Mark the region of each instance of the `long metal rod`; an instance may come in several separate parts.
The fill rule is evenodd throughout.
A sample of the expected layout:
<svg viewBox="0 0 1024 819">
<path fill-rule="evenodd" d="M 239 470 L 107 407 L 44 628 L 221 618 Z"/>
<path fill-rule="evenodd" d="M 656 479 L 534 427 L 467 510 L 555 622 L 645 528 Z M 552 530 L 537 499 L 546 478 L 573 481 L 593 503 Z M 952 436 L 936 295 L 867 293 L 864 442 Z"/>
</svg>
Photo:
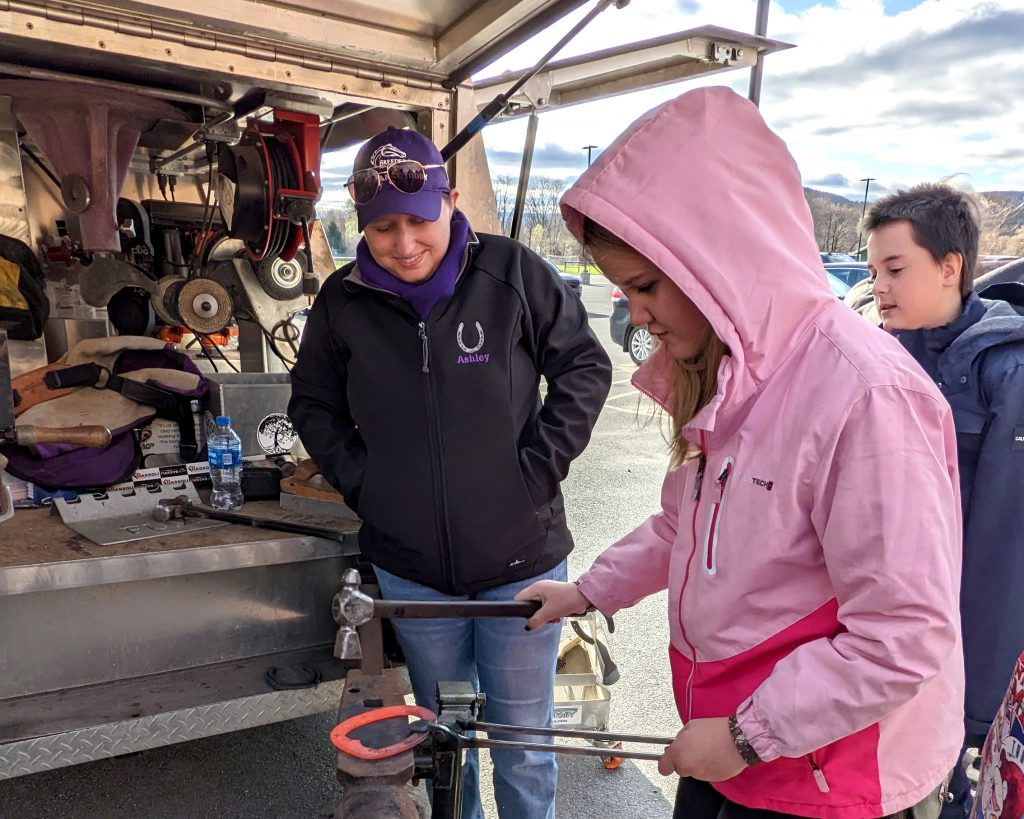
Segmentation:
<svg viewBox="0 0 1024 819">
<path fill-rule="evenodd" d="M 26 146 L 21 143 L 20 149 L 56 186 L 59 190 L 61 186 L 61 180 L 43 163 L 41 159 Z"/>
<path fill-rule="evenodd" d="M 584 5 L 588 0 L 562 0 L 545 9 L 523 25 L 513 30 L 507 35 L 489 43 L 486 48 L 459 66 L 440 84 L 447 89 L 453 89 L 474 74 L 531 38 L 538 32 L 544 30 L 580 6 Z"/>
<path fill-rule="evenodd" d="M 509 236 L 519 241 L 525 206 L 525 202 L 536 138 L 538 123 L 538 116 L 535 110 L 530 112 L 526 137 L 511 225 Z"/>
<path fill-rule="evenodd" d="M 233 106 L 207 121 L 198 129 L 199 137 L 194 137 L 194 141 L 170 155 L 153 160 L 153 167 L 158 170 L 166 165 L 199 149 L 206 147 L 208 140 L 202 136 L 203 132 L 229 122 L 240 120 L 264 106 L 265 94 L 250 92 Z M 197 168 L 201 166 L 201 159 L 197 164 Z"/>
<path fill-rule="evenodd" d="M 459 724 L 465 730 L 483 731 L 489 733 L 509 733 L 584 739 L 605 742 L 625 742 L 670 745 L 675 739 L 671 738 L 629 734 L 617 734 L 599 731 L 595 731 L 559 728 L 541 728 L 498 724 L 483 722 L 468 722 Z"/>
<path fill-rule="evenodd" d="M 555 55 L 599 14 L 612 4 L 623 8 L 630 0 L 600 0 L 597 4 L 530 69 L 525 73 L 505 92 L 499 94 L 441 149 L 442 159 L 446 162 L 454 155 L 491 121 L 505 110 L 511 97 L 527 82 L 541 70 L 550 60 Z"/>
<path fill-rule="evenodd" d="M 321 129 L 331 126 L 364 113 L 373 109 L 373 106 L 363 105 L 354 108 L 339 112 L 337 108 L 331 116 L 320 123 Z M 339 106 L 340 109 L 345 106 Z"/>
<path fill-rule="evenodd" d="M 531 743 L 495 740 L 483 738 L 466 738 L 461 745 L 467 747 L 509 749 L 573 755 L 628 758 L 655 761 L 661 759 L 663 754 L 651 752 L 632 751 L 621 749 L 606 749 L 578 746 L 563 746 L 540 743 Z"/>
<path fill-rule="evenodd" d="M 154 160 L 153 165 L 157 168 L 161 168 L 166 165 L 191 153 L 192 153 L 205 146 L 205 141 L 196 141 L 189 144 L 175 152 L 167 156 Z"/>
<path fill-rule="evenodd" d="M 350 534 L 334 528 L 318 526 L 313 524 L 301 524 L 260 517 L 216 509 L 192 503 L 189 508 L 199 512 L 202 516 L 231 523 L 303 535 L 320 537 L 338 540 Z"/>
<path fill-rule="evenodd" d="M 503 95 L 507 98 L 511 98 L 519 89 L 542 69 L 551 59 L 598 15 L 614 2 L 611 0 L 600 0 L 597 4 L 532 67 L 529 71 L 519 78 Z"/>
<path fill-rule="evenodd" d="M 24 66 L 0 61 L 0 73 L 36 79 L 66 81 L 97 87 L 107 90 L 114 89 L 126 91 L 144 96 L 176 102 L 191 104 L 233 113 L 233 105 L 217 99 L 184 92 L 153 88 L 138 84 L 88 77 L 46 69 Z"/>
<path fill-rule="evenodd" d="M 521 617 L 528 618 L 538 611 L 541 605 L 540 601 L 474 601 L 470 600 L 430 601 L 413 601 L 379 600 L 373 599 L 374 616 L 385 618 L 410 619 L 491 617 Z"/>
<path fill-rule="evenodd" d="M 341 122 L 358 116 L 372 109 L 372 106 L 354 106 L 356 107 L 340 112 L 336 108 L 331 117 L 321 122 L 320 127 L 321 131 L 320 140 L 321 151 L 326 146 L 336 125 Z M 340 109 L 345 106 L 339 106 Z"/>
<path fill-rule="evenodd" d="M 754 104 L 759 106 L 760 101 L 763 70 L 764 53 L 759 48 L 754 65 L 751 69 L 748 97 Z M 766 37 L 769 6 L 769 0 L 758 0 L 755 24 L 755 35 L 759 37 Z"/>
</svg>

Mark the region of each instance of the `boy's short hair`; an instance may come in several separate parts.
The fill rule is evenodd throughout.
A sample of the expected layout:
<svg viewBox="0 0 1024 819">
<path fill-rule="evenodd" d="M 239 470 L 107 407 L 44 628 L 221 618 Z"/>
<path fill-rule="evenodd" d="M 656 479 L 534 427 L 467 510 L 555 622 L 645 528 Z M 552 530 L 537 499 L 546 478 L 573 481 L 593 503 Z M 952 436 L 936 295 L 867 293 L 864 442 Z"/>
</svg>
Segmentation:
<svg viewBox="0 0 1024 819">
<path fill-rule="evenodd" d="M 967 193 L 943 184 L 925 183 L 883 198 L 874 203 L 865 217 L 863 229 L 866 234 L 884 225 L 900 221 L 908 221 L 914 242 L 928 251 L 935 261 L 940 262 L 951 251 L 960 254 L 963 260 L 960 288 L 962 297 L 966 299 L 973 289 L 980 237 L 980 211 L 976 199 Z"/>
</svg>

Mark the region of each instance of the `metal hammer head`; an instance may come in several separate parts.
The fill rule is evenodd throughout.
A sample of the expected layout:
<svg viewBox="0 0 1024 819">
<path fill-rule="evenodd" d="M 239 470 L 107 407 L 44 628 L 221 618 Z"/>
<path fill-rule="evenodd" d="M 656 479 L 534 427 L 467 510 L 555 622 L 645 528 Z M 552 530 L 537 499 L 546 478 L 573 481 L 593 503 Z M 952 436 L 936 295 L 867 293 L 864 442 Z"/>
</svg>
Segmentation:
<svg viewBox="0 0 1024 819">
<path fill-rule="evenodd" d="M 362 658 L 360 641 L 356 628 L 370 621 L 374 615 L 374 606 L 373 599 L 359 590 L 360 578 L 358 570 L 351 568 L 345 571 L 343 578 L 342 589 L 335 595 L 332 606 L 333 616 L 339 627 L 335 645 L 335 656 L 343 660 L 356 660 Z"/>
<path fill-rule="evenodd" d="M 187 516 L 197 514 L 193 511 L 190 499 L 185 494 L 172 499 L 165 498 L 159 501 L 153 512 L 153 518 L 158 521 L 164 522 L 183 519 Z"/>
</svg>

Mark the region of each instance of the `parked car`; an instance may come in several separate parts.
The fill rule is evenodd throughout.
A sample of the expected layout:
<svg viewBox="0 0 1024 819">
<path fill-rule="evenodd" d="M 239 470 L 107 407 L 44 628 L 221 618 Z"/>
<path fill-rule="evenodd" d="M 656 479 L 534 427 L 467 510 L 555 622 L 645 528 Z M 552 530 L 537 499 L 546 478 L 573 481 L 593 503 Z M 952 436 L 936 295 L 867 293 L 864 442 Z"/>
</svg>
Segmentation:
<svg viewBox="0 0 1024 819">
<path fill-rule="evenodd" d="M 826 277 L 829 285 L 834 295 L 839 299 L 844 299 L 851 286 L 842 279 L 826 269 Z"/>
<path fill-rule="evenodd" d="M 643 363 L 650 355 L 653 349 L 653 338 L 644 326 L 635 327 L 630 324 L 628 297 L 616 286 L 612 292 L 611 300 L 613 308 L 610 317 L 610 333 L 612 340 L 619 344 L 637 365 Z"/>
<path fill-rule="evenodd" d="M 567 284 L 572 291 L 578 298 L 582 298 L 582 283 L 581 279 L 578 275 L 566 273 L 559 268 L 554 263 L 549 260 L 545 259 L 545 263 L 555 272 L 559 275 L 563 282 Z"/>
<path fill-rule="evenodd" d="M 835 277 L 842 280 L 850 288 L 859 281 L 868 277 L 869 273 L 866 262 L 851 261 L 853 262 L 827 263 L 824 264 L 826 271 Z"/>
<path fill-rule="evenodd" d="M 857 260 L 852 254 L 833 252 L 832 253 L 820 252 L 820 256 L 822 263 L 837 263 L 856 262 Z"/>
<path fill-rule="evenodd" d="M 991 254 L 987 255 L 982 255 L 978 257 L 976 269 L 976 275 L 979 276 L 992 271 L 1012 261 L 1015 261 L 1018 257 L 1010 255 L 996 255 Z"/>
<path fill-rule="evenodd" d="M 612 310 L 609 320 L 610 336 L 615 343 L 621 345 L 622 349 L 629 354 L 632 360 L 638 365 L 647 360 L 653 349 L 653 338 L 645 326 L 631 326 L 629 315 L 629 300 L 619 287 L 614 287 L 611 294 Z M 843 279 L 826 268 L 826 277 L 834 295 L 839 299 L 843 299 L 851 286 Z M 848 267 L 851 265 L 836 265 L 840 267 Z M 864 263 L 865 272 L 866 276 L 866 263 Z M 832 264 L 824 267 L 831 268 Z"/>
</svg>

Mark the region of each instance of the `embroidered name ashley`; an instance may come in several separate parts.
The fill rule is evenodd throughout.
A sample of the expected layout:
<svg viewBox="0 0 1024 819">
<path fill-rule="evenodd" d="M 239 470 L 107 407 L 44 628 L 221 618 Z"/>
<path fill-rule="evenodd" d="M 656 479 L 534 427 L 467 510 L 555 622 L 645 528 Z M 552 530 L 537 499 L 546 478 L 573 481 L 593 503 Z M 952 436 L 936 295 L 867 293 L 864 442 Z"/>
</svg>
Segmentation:
<svg viewBox="0 0 1024 819">
<path fill-rule="evenodd" d="M 477 343 L 471 347 L 464 338 L 465 326 L 461 321 L 457 329 L 456 338 L 457 344 L 465 354 L 457 357 L 457 364 L 480 364 L 487 363 L 490 357 L 489 353 L 479 353 L 485 342 L 485 336 L 483 328 L 479 322 L 474 322 L 475 330 L 477 334 Z"/>
</svg>

